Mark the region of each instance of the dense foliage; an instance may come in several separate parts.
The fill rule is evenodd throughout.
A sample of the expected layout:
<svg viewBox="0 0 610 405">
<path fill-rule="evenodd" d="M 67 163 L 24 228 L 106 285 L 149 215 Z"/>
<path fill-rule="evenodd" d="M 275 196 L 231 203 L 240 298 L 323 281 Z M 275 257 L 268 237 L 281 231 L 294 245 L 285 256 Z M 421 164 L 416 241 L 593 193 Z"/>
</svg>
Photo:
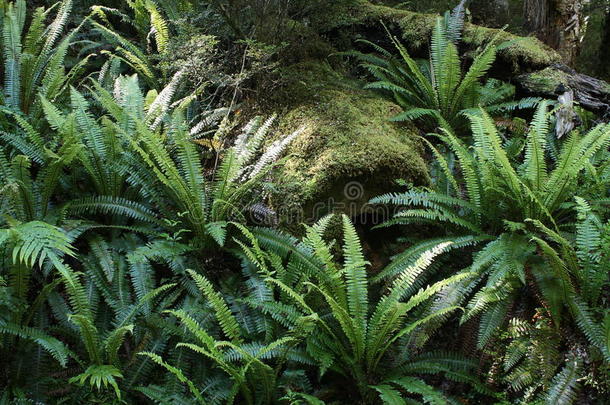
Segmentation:
<svg viewBox="0 0 610 405">
<path fill-rule="evenodd" d="M 286 132 L 263 99 L 270 87 L 256 88 L 262 79 L 269 85 L 291 57 L 288 41 L 338 15 L 320 13 L 323 2 L 143 0 L 99 2 L 64 0 L 54 5 L 34 7 L 23 0 L 0 0 L 2 94 L 0 105 L 0 404 L 24 403 L 295 404 L 532 403 L 573 404 L 585 390 L 590 401 L 610 395 L 610 312 L 608 308 L 610 253 L 610 125 L 600 123 L 557 139 L 553 125 L 562 105 L 535 97 L 512 101 L 515 87 L 490 78 L 483 84 L 499 48 L 493 37 L 464 68 L 459 49 L 465 4 L 435 21 L 428 60 L 414 59 L 399 39 L 390 35 L 396 53 L 369 42 L 380 55 L 355 54 L 376 81 L 369 85 L 403 108 L 395 121 L 413 121 L 428 133 L 421 140 L 431 154 L 431 184 L 373 198 L 372 204 L 400 207 L 380 228 L 398 227 L 400 252 L 378 265 L 357 217 L 336 214 L 302 225 L 298 236 L 278 227 L 277 214 L 269 205 L 287 147 L 312 133 L 308 126 Z M 514 113 L 516 108 L 536 108 L 527 127 Z M 203 45 L 196 53 L 184 51 L 192 43 Z M 354 2 L 345 0 L 332 7 L 350 7 Z M 341 84 L 359 92 L 356 81 Z"/>
<path fill-rule="evenodd" d="M 510 101 L 515 92 L 514 86 L 489 78 L 483 85 L 480 81 L 486 74 L 494 62 L 498 51 L 509 44 L 496 44 L 496 37 L 490 39 L 486 46 L 475 56 L 468 70 L 462 74 L 458 47 L 464 23 L 464 0 L 452 13 L 447 12 L 443 18 L 437 17 L 430 44 L 429 62 L 418 61 L 410 55 L 405 45 L 397 38 L 389 33 L 390 38 L 399 55 L 399 57 L 373 43 L 362 41 L 379 51 L 380 56 L 356 52 L 348 53 L 356 56 L 377 80 L 365 87 L 378 90 L 401 106 L 405 111 L 391 118 L 396 121 L 420 120 L 424 123 L 426 118 L 432 121 L 435 125 L 448 130 L 463 131 L 465 124 L 465 114 L 479 107 L 484 107 L 489 114 L 519 108 L 528 108 L 540 101 L 534 97 L 516 101 Z"/>
</svg>

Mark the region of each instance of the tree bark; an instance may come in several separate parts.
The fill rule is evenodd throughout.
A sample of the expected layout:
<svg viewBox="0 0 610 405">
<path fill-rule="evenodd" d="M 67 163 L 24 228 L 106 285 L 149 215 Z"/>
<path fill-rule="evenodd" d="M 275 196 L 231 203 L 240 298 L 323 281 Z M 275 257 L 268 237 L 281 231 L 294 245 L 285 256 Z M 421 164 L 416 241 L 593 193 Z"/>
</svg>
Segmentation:
<svg viewBox="0 0 610 405">
<path fill-rule="evenodd" d="M 559 64 L 555 64 L 548 67 L 543 70 L 531 73 L 520 75 L 514 78 L 515 83 L 523 94 L 542 96 L 548 98 L 556 98 L 567 90 L 573 91 L 574 95 L 574 100 L 581 106 L 598 114 L 604 122 L 610 121 L 610 84 L 602 80 L 598 79 L 579 73 L 567 66 Z"/>
<path fill-rule="evenodd" d="M 601 39 L 600 44 L 598 50 L 598 66 L 596 71 L 596 75 L 600 77 L 606 78 L 610 77 L 610 54 L 608 51 L 608 45 L 610 42 L 610 10 L 606 11 L 603 24 L 603 28 L 601 34 Z"/>
<path fill-rule="evenodd" d="M 584 0 L 524 0 L 524 6 L 525 28 L 530 34 L 534 34 L 543 42 L 557 50 L 563 57 L 566 64 L 573 65 L 580 49 L 580 45 L 585 33 L 586 25 L 582 11 Z"/>
</svg>

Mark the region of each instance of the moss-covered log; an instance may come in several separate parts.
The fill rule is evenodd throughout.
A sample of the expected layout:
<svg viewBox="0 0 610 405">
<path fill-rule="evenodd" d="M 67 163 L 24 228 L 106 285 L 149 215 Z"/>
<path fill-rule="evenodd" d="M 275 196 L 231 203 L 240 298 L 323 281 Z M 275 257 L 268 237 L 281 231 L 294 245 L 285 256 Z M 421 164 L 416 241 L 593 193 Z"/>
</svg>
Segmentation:
<svg viewBox="0 0 610 405">
<path fill-rule="evenodd" d="M 521 75 L 516 77 L 515 81 L 523 92 L 550 98 L 555 98 L 559 94 L 569 89 L 574 92 L 575 99 L 582 107 L 595 112 L 606 119 L 610 109 L 610 85 L 606 82 L 586 75 L 580 74 L 574 70 L 564 65 L 556 64 L 536 72 Z"/>
</svg>

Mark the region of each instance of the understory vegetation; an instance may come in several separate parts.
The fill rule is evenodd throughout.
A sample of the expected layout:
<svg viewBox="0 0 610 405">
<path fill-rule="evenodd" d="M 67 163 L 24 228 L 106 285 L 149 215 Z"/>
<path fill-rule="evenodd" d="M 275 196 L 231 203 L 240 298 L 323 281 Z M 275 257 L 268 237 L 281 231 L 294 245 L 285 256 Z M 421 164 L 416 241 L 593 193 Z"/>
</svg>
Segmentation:
<svg viewBox="0 0 610 405">
<path fill-rule="evenodd" d="M 426 15 L 426 47 L 412 46 L 396 25 L 367 20 L 362 14 L 396 13 L 399 9 L 366 1 L 210 0 L 44 1 L 0 0 L 2 91 L 0 95 L 0 371 L 0 404 L 539 404 L 606 403 L 610 391 L 610 125 L 591 111 L 537 95 L 521 94 L 516 86 L 492 74 L 498 55 L 521 44 L 520 40 L 505 41 L 500 29 L 472 50 L 462 42 L 466 15 L 465 1 L 442 17 Z M 308 194 L 326 196 L 299 206 L 301 216 L 283 213 L 279 201 L 297 202 L 305 184 L 289 180 L 317 178 L 310 169 L 291 178 L 283 170 L 299 171 L 294 159 L 332 166 L 333 174 L 358 186 L 355 197 L 342 182 Z M 372 169 L 380 152 L 352 150 L 368 143 L 350 138 L 350 125 L 363 129 L 374 120 L 402 136 L 387 142 L 391 157 L 408 150 L 407 161 Z M 342 189 L 349 203 L 328 209 L 327 200 L 336 202 Z M 346 28 L 364 26 L 376 33 L 367 38 Z M 391 116 L 354 118 L 357 111 L 386 113 Z M 357 152 L 364 152 L 367 168 L 355 168 Z M 331 106 L 352 120 L 334 120 Z M 373 219 L 364 208 L 387 214 Z M 367 97 L 365 109 L 358 110 L 359 97 Z M 301 73 L 306 67 L 317 66 L 312 75 Z M 401 171 L 402 178 L 380 178 Z M 323 121 L 310 112 L 326 112 Z"/>
</svg>

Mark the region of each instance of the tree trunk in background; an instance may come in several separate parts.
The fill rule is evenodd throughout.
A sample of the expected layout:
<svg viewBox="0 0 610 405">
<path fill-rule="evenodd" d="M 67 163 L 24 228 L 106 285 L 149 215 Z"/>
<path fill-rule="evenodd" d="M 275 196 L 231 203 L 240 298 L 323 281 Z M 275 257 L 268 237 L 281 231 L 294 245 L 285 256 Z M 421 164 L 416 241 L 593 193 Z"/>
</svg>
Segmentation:
<svg viewBox="0 0 610 405">
<path fill-rule="evenodd" d="M 610 78 L 610 52 L 608 52 L 608 45 L 610 42 L 610 11 L 606 11 L 603 23 L 603 26 L 601 34 L 601 39 L 598 50 L 598 62 L 597 75 L 605 79 Z"/>
<path fill-rule="evenodd" d="M 586 26 L 583 14 L 582 15 L 583 3 L 587 0 L 524 0 L 524 6 L 525 28 L 530 34 L 534 34 L 541 40 L 558 51 L 565 59 L 565 63 L 572 65 L 578 53 L 582 39 L 584 35 Z"/>
</svg>

